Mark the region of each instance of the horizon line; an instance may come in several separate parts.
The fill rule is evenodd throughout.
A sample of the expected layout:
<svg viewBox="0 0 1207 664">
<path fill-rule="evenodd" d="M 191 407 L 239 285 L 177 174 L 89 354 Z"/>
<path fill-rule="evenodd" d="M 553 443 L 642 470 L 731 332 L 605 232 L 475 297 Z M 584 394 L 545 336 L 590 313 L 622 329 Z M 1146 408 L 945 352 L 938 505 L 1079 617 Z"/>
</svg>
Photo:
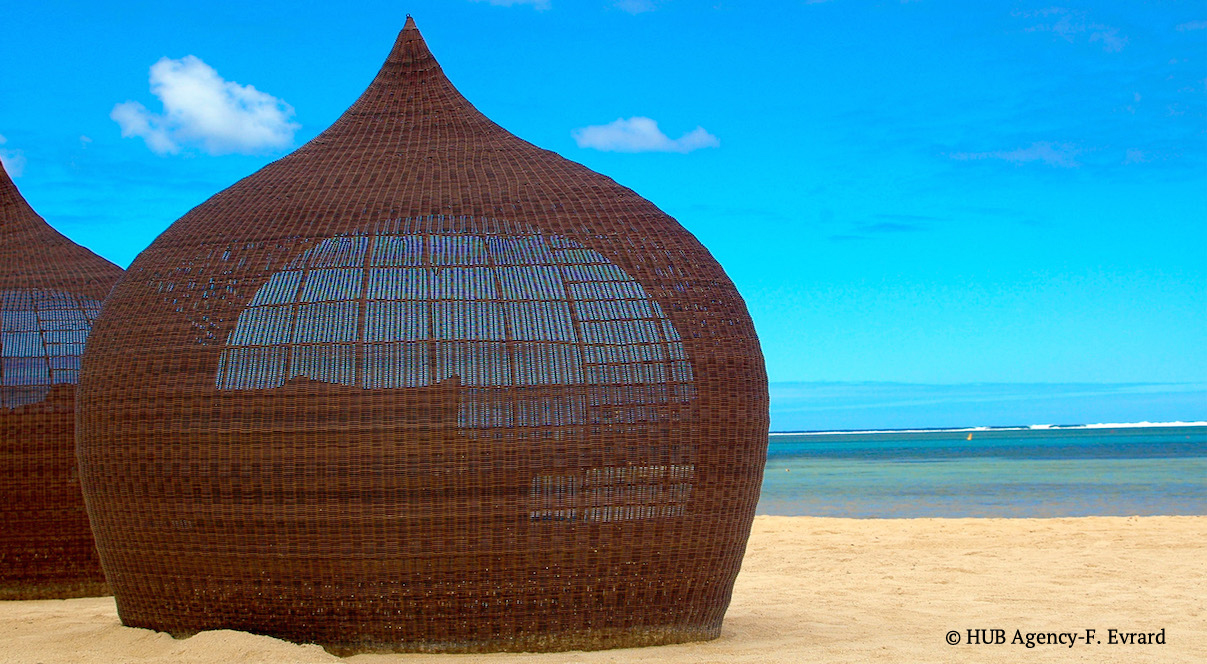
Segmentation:
<svg viewBox="0 0 1207 664">
<path fill-rule="evenodd" d="M 969 432 L 986 431 L 1018 431 L 1110 429 L 1147 428 L 1207 427 L 1207 421 L 1144 422 L 1120 423 L 1058 424 L 1041 424 L 998 426 L 937 427 L 925 428 L 824 430 L 774 431 L 769 432 L 768 436 L 801 435 L 854 434 L 895 433 Z"/>
</svg>

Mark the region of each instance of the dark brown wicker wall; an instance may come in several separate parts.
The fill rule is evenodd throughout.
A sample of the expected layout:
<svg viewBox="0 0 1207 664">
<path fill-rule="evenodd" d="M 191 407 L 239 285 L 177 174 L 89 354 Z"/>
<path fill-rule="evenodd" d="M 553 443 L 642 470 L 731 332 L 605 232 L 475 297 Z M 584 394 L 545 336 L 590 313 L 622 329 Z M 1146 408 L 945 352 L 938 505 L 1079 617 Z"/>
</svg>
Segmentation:
<svg viewBox="0 0 1207 664">
<path fill-rule="evenodd" d="M 734 286 L 706 250 L 667 214 L 614 181 L 514 137 L 481 115 L 450 85 L 409 18 L 383 68 L 360 99 L 328 130 L 293 153 L 219 193 L 180 219 L 138 257 L 109 299 L 91 337 L 81 383 L 80 458 L 92 522 L 124 624 L 181 633 L 228 627 L 350 650 L 548 650 L 664 643 L 717 637 L 749 532 L 766 452 L 768 419 L 765 369 L 751 320 Z"/>
<path fill-rule="evenodd" d="M 60 235 L 30 208 L 0 165 L 0 599 L 39 599 L 108 594 L 85 509 L 74 450 L 75 390 L 85 338 L 105 296 L 121 274 L 121 269 Z"/>
</svg>

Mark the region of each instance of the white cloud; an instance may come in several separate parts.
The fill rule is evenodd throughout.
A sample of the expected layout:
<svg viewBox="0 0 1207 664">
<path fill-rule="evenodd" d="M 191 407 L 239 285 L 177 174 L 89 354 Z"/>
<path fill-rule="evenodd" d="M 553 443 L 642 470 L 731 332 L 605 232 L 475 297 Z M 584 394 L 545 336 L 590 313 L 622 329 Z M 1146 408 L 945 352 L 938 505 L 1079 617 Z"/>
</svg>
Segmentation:
<svg viewBox="0 0 1207 664">
<path fill-rule="evenodd" d="M 544 11 L 551 8 L 551 0 L 472 0 L 475 2 L 487 1 L 489 4 L 499 6 L 526 5 L 531 5 L 536 11 Z"/>
<path fill-rule="evenodd" d="M 1088 34 L 1089 42 L 1101 42 L 1103 50 L 1110 52 L 1121 52 L 1128 44 L 1128 38 L 1120 34 L 1118 28 L 1090 21 L 1086 12 L 1059 7 L 1051 7 L 1038 10 L 1012 12 L 1013 16 L 1025 18 L 1040 18 L 1046 20 L 1025 30 L 1029 32 L 1050 32 L 1073 44 L 1081 37 Z"/>
<path fill-rule="evenodd" d="M 1144 151 L 1137 149 L 1127 149 L 1124 164 L 1141 164 L 1153 161 L 1151 157 Z"/>
<path fill-rule="evenodd" d="M 301 126 L 292 121 L 293 108 L 281 100 L 254 87 L 224 80 L 214 69 L 195 56 L 190 55 L 177 60 L 163 58 L 150 67 L 150 90 L 163 104 L 163 113 L 153 113 L 134 100 L 116 104 L 109 116 L 121 126 L 123 137 L 141 136 L 151 150 L 159 154 L 176 153 L 186 146 L 198 147 L 209 154 L 258 153 L 287 147 L 292 144 L 294 133 Z"/>
<path fill-rule="evenodd" d="M 617 0 L 613 5 L 621 10 L 631 14 L 637 14 L 656 10 L 656 3 L 652 0 Z"/>
<path fill-rule="evenodd" d="M 1176 31 L 1191 31 L 1207 29 L 1207 20 L 1197 20 L 1180 24 L 1176 26 Z"/>
<path fill-rule="evenodd" d="M 579 147 L 596 149 L 603 151 L 630 152 L 675 152 L 686 153 L 700 148 L 719 147 L 720 141 L 700 126 L 677 139 L 672 140 L 661 131 L 654 120 L 644 117 L 633 117 L 628 119 L 619 119 L 606 125 L 590 126 L 573 130 L 572 134 Z"/>
<path fill-rule="evenodd" d="M 1017 164 L 1040 162 L 1050 166 L 1066 168 L 1071 168 L 1081 166 L 1076 157 L 1081 151 L 1072 145 L 1067 143 L 1036 142 L 1027 147 L 1008 151 L 996 151 L 973 153 L 952 153 L 947 156 L 953 159 L 963 161 L 990 160 L 1001 160 Z"/>
<path fill-rule="evenodd" d="M 26 159 L 22 150 L 4 149 L 0 148 L 0 162 L 10 177 L 15 178 L 22 176 L 26 163 Z M 0 135 L 0 146 L 5 145 L 8 140 L 2 135 Z"/>
<path fill-rule="evenodd" d="M 1091 33 L 1090 42 L 1102 42 L 1103 49 L 1109 52 L 1119 52 L 1123 50 L 1128 43 L 1128 38 L 1120 35 L 1117 28 L 1095 24 L 1090 27 L 1095 30 Z"/>
</svg>

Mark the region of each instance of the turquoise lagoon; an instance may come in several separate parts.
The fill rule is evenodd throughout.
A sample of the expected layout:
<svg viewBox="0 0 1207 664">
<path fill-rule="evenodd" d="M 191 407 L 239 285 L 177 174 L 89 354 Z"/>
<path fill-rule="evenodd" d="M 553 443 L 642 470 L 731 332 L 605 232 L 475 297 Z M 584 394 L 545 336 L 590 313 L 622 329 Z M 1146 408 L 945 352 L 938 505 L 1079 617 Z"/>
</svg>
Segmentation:
<svg viewBox="0 0 1207 664">
<path fill-rule="evenodd" d="M 1160 515 L 1207 515 L 1207 423 L 1167 425 L 1114 425 L 772 434 L 758 514 L 886 518 L 933 517 L 1040 517 Z"/>
</svg>

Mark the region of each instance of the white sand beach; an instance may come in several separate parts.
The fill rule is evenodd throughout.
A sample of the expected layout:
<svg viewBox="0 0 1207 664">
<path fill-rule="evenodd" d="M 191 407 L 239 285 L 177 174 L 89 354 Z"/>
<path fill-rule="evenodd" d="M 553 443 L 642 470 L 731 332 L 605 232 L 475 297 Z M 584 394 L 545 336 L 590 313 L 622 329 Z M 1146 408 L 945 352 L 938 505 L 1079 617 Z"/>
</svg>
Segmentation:
<svg viewBox="0 0 1207 664">
<path fill-rule="evenodd" d="M 29 664 L 170 663 L 274 663 L 345 662 L 349 664 L 424 663 L 623 663 L 627 662 L 740 663 L 785 662 L 1207 662 L 1207 517 L 1104 517 L 1048 519 L 905 519 L 883 520 L 761 516 L 757 519 L 721 637 L 715 641 L 640 649 L 539 654 L 446 655 L 409 654 L 363 655 L 340 659 L 318 647 L 230 631 L 205 632 L 186 639 L 120 625 L 112 597 L 0 603 L 0 662 Z M 1112 631 L 1162 635 L 1163 643 L 1110 643 Z M 1034 646 L 1014 642 L 1016 634 L 1025 641 L 1028 634 L 1054 634 L 1066 642 Z M 968 645 L 968 630 L 980 628 L 991 644 Z M 949 631 L 960 637 L 959 645 L 948 645 Z M 1070 649 L 1063 632 L 1078 637 Z"/>
</svg>

